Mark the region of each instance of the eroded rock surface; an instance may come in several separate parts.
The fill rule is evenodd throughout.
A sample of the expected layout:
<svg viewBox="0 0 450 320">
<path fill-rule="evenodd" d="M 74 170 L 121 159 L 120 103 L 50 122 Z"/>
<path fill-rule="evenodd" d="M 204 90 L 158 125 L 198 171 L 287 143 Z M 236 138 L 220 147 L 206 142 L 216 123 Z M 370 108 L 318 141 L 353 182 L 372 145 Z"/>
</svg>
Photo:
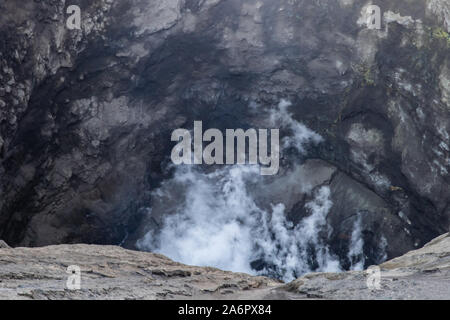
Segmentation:
<svg viewBox="0 0 450 320">
<path fill-rule="evenodd" d="M 384 263 L 380 265 L 380 275 L 379 290 L 375 287 L 368 288 L 368 278 L 374 273 L 366 272 L 324 273 L 309 274 L 288 284 L 284 288 L 291 292 L 313 298 L 334 299 L 435 299 L 450 299 L 450 234 L 446 234 L 433 240 L 421 249 L 410 252 L 402 256 Z"/>
<path fill-rule="evenodd" d="M 213 268 L 188 266 L 176 263 L 161 255 L 126 250 L 120 247 L 91 245 L 63 245 L 38 248 L 0 248 L 0 299 L 257 299 L 443 299 L 450 299 L 450 235 L 446 234 L 434 240 L 423 248 L 382 264 L 379 290 L 369 289 L 367 285 L 367 276 L 366 272 L 323 273 L 310 274 L 287 284 L 264 277 L 253 277 L 246 274 L 226 272 Z M 66 284 L 69 274 L 66 273 L 67 266 L 78 265 L 81 270 L 81 290 L 68 290 Z"/>
</svg>

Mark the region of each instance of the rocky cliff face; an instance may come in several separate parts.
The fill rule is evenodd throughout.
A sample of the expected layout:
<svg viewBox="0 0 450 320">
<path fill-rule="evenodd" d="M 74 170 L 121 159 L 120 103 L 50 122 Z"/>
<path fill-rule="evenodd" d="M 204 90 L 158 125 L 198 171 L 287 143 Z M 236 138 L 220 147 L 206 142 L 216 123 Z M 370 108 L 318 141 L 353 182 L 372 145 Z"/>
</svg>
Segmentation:
<svg viewBox="0 0 450 320">
<path fill-rule="evenodd" d="M 345 258 L 356 217 L 361 217 L 364 251 L 368 263 L 376 262 L 380 243 L 386 241 L 386 257 L 391 258 L 423 245 L 436 236 L 448 231 L 450 212 L 450 3 L 446 0 L 375 1 L 339 0 L 278 0 L 162 0 L 154 1 L 134 0 L 32 1 L 4 0 L 0 5 L 0 237 L 13 246 L 39 246 L 62 243 L 124 244 L 130 248 L 147 231 L 143 207 L 151 206 L 151 191 L 172 174 L 165 168 L 170 152 L 170 134 L 175 128 L 192 126 L 193 120 L 203 120 L 208 127 L 225 128 L 258 127 L 263 121 L 262 116 L 284 99 L 292 101 L 290 110 L 296 119 L 322 136 L 323 143 L 309 147 L 306 154 L 296 160 L 304 169 L 319 174 L 310 179 L 314 187 L 329 186 L 333 204 L 327 219 L 333 228 L 327 240 L 346 268 L 352 263 Z M 308 196 L 300 192 L 285 200 L 290 219 L 296 223 L 308 214 L 303 207 Z M 365 8 L 370 3 L 380 5 L 383 17 L 382 30 L 370 30 L 363 24 Z M 67 30 L 65 8 L 71 4 L 78 4 L 82 11 L 82 30 Z M 280 197 L 289 193 L 281 186 L 276 189 Z M 279 174 L 296 178 L 286 168 Z"/>
<path fill-rule="evenodd" d="M 0 243 L 0 299 L 156 299 L 160 300 L 183 299 L 224 299 L 231 300 L 244 299 L 248 300 L 281 299 L 450 299 L 450 287 L 447 280 L 450 275 L 450 236 L 446 234 L 434 240 L 423 248 L 412 252 L 381 265 L 379 282 L 373 285 L 369 278 L 373 274 L 362 271 L 356 271 L 341 273 L 318 273 L 310 274 L 286 284 L 264 277 L 253 277 L 246 274 L 227 272 L 213 268 L 188 266 L 176 263 L 161 255 L 126 250 L 121 247 L 89 245 L 63 245 L 38 248 L 2 248 Z M 67 268 L 76 264 L 81 270 L 80 290 L 69 290 L 66 284 L 69 276 Z"/>
</svg>

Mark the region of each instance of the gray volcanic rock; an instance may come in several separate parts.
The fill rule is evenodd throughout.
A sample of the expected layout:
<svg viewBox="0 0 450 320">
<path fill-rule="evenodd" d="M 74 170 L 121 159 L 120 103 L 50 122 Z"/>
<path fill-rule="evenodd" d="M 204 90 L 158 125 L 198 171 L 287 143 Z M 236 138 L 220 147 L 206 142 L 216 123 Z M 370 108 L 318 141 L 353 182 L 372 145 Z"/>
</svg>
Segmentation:
<svg viewBox="0 0 450 320">
<path fill-rule="evenodd" d="M 6 242 L 2 240 L 0 240 L 0 248 L 10 248 L 8 244 Z"/>
<path fill-rule="evenodd" d="M 176 263 L 161 255 L 126 250 L 121 247 L 89 245 L 64 245 L 36 248 L 20 248 L 0 249 L 0 299 L 255 299 L 395 299 L 450 299 L 450 235 L 446 234 L 434 240 L 423 248 L 382 264 L 381 269 L 380 290 L 368 289 L 366 272 L 322 273 L 310 274 L 286 284 L 263 277 L 253 277 L 246 274 L 226 272 L 213 268 L 188 266 Z M 70 290 L 65 286 L 69 275 L 65 272 L 70 265 L 78 265 L 81 270 L 81 290 Z"/>
<path fill-rule="evenodd" d="M 262 277 L 253 277 L 249 275 L 226 272 L 213 268 L 188 266 L 176 263 L 161 255 L 127 250 L 120 247 L 89 245 L 61 245 L 37 248 L 26 248 L 0 249 L 0 299 L 157 299 L 228 298 L 240 296 L 244 298 L 248 295 L 254 297 L 268 295 L 271 288 L 279 286 L 281 282 Z M 68 278 L 67 267 L 77 264 L 81 269 L 81 290 L 69 290 L 65 284 Z"/>
<path fill-rule="evenodd" d="M 416 299 L 420 300 L 429 299 L 450 299 L 450 234 L 446 234 L 433 240 L 421 249 L 409 252 L 405 255 L 384 263 L 380 265 L 380 288 L 368 289 L 367 280 L 370 273 L 366 272 L 347 272 L 339 274 L 323 273 L 309 274 L 288 284 L 284 288 L 296 294 L 302 294 L 308 297 L 326 299 Z"/>
<path fill-rule="evenodd" d="M 149 192 L 171 174 L 165 170 L 170 148 L 170 134 L 174 129 L 191 125 L 194 120 L 203 120 L 208 127 L 225 128 L 255 127 L 264 122 L 264 114 L 283 98 L 291 100 L 294 117 L 324 137 L 324 142 L 308 151 L 307 157 L 320 161 L 334 172 L 324 183 L 332 187 L 334 204 L 330 216 L 334 250 L 344 261 L 353 223 L 358 216 L 362 216 L 368 261 L 378 260 L 375 245 L 385 237 L 387 259 L 423 245 L 436 236 L 448 231 L 450 212 L 450 46 L 449 5 L 447 0 L 374 0 L 383 10 L 383 30 L 369 30 L 364 25 L 364 11 L 369 1 L 337 0 L 322 1 L 222 0 L 107 0 L 77 1 L 82 11 L 82 30 L 66 29 L 65 1 L 3 0 L 0 6 L 0 238 L 15 246 L 39 246 L 63 243 L 121 244 L 132 247 L 145 230 L 139 228 L 145 213 L 139 209 L 152 203 Z M 289 199 L 290 217 L 297 222 L 304 214 L 301 204 L 305 201 L 299 193 L 299 199 Z M 258 106 L 260 113 L 251 112 L 251 105 Z"/>
</svg>

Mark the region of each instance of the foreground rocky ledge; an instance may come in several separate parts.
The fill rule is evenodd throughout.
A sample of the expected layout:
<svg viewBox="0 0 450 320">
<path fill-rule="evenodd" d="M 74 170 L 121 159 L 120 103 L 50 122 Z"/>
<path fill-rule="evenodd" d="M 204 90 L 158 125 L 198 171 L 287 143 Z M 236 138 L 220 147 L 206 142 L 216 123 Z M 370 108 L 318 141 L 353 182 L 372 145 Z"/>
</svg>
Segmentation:
<svg viewBox="0 0 450 320">
<path fill-rule="evenodd" d="M 0 242 L 0 299 L 305 299 L 309 298 L 322 299 L 450 299 L 450 234 L 446 234 L 429 243 L 425 247 L 380 265 L 381 271 L 381 290 L 369 290 L 366 283 L 366 272 L 324 273 L 316 273 L 307 275 L 288 284 L 264 277 L 254 277 L 246 274 L 227 272 L 213 268 L 188 266 L 174 262 L 161 255 L 127 250 L 113 246 L 81 245 L 62 245 L 39 248 L 8 248 L 6 244 Z M 67 275 L 66 270 L 69 265 L 79 265 L 82 275 L 81 289 L 73 291 L 66 288 Z"/>
</svg>

